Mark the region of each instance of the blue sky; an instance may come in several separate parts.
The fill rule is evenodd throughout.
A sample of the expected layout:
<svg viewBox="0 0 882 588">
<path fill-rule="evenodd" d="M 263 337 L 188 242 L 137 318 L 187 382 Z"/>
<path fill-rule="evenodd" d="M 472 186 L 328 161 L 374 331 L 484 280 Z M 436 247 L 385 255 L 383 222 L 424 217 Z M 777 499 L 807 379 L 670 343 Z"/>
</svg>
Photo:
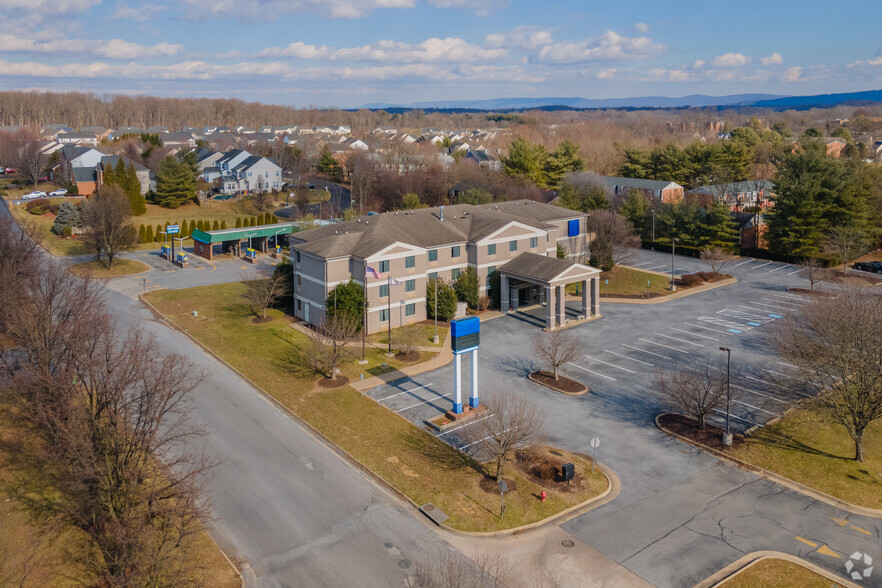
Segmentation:
<svg viewBox="0 0 882 588">
<path fill-rule="evenodd" d="M 680 96 L 695 93 L 718 95 L 742 93 L 813 94 L 882 88 L 882 35 L 879 28 L 882 6 L 872 2 L 727 2 L 647 1 L 387 0 L 0 0 L 0 88 L 184 96 L 231 97 L 279 104 L 349 107 L 378 102 L 404 104 L 420 101 L 516 97 L 577 96 L 599 98 L 651 95 Z"/>
</svg>

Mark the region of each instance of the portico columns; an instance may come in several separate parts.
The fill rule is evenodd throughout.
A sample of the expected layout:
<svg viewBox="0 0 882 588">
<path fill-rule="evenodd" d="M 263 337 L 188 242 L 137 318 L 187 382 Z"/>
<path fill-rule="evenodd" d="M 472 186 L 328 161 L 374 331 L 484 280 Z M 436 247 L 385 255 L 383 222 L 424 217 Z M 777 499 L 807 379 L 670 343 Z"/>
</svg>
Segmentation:
<svg viewBox="0 0 882 588">
<path fill-rule="evenodd" d="M 558 323 L 560 327 L 564 327 L 567 321 L 566 316 L 566 285 L 562 284 L 557 286 L 558 292 Z"/>
<path fill-rule="evenodd" d="M 547 309 L 547 321 L 546 328 L 550 330 L 555 328 L 555 321 L 556 308 L 555 304 L 556 302 L 555 289 L 549 285 L 545 287 L 546 291 Z"/>
<path fill-rule="evenodd" d="M 592 285 L 592 307 L 591 312 L 592 316 L 596 316 L 600 314 L 599 310 L 600 292 L 600 283 L 599 278 L 596 277 L 591 279 Z"/>
<path fill-rule="evenodd" d="M 506 275 L 500 275 L 501 303 L 501 311 L 504 313 L 508 313 L 510 306 L 510 302 L 509 279 Z"/>
<path fill-rule="evenodd" d="M 581 286 L 582 302 L 581 315 L 587 318 L 590 316 L 589 309 L 589 303 L 588 305 L 589 295 L 588 290 L 591 285 L 592 279 L 586 279 L 582 282 Z"/>
</svg>

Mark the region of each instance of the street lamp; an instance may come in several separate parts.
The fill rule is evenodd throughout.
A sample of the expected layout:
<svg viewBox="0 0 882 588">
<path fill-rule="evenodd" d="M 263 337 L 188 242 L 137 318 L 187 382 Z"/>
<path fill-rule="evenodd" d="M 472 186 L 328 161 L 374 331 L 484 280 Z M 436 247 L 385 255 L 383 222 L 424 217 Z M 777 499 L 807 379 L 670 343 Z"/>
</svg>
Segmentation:
<svg viewBox="0 0 882 588">
<path fill-rule="evenodd" d="M 655 228 L 656 223 L 655 222 L 656 218 L 655 211 L 654 209 L 651 209 L 652 219 L 652 234 L 653 250 L 654 248 L 654 243 L 656 238 L 655 235 L 656 235 Z"/>
<path fill-rule="evenodd" d="M 675 268 L 674 269 L 675 263 L 675 245 L 678 239 L 672 237 L 672 253 L 671 286 L 671 292 L 676 292 L 675 278 L 674 274 Z"/>
<path fill-rule="evenodd" d="M 733 437 L 730 431 L 730 399 L 731 397 L 730 392 L 731 352 L 730 348 L 721 346 L 719 349 L 727 353 L 727 393 L 726 400 L 727 398 L 726 407 L 726 431 L 723 436 L 723 444 L 726 446 L 731 446 L 733 441 Z"/>
</svg>

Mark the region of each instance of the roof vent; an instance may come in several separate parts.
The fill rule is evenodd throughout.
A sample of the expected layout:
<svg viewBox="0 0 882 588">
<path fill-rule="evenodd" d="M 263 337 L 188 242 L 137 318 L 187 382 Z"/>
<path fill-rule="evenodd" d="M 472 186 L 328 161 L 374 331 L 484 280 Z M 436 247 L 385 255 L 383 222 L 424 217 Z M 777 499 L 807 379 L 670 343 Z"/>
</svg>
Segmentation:
<svg viewBox="0 0 882 588">
<path fill-rule="evenodd" d="M 444 220 L 444 205 L 441 205 L 440 208 L 440 221 L 443 222 Z"/>
</svg>

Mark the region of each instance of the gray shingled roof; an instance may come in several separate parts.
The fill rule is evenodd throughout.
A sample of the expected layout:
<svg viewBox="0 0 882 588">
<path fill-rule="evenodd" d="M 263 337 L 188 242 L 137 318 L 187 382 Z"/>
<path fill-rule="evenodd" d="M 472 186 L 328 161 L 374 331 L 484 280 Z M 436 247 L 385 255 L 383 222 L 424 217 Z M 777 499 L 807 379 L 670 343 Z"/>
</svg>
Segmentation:
<svg viewBox="0 0 882 588">
<path fill-rule="evenodd" d="M 440 220 L 440 208 L 431 208 L 383 213 L 298 233 L 295 239 L 303 241 L 294 248 L 326 258 L 350 255 L 365 258 L 397 242 L 405 243 L 424 248 L 432 248 L 470 241 L 479 241 L 513 222 L 517 222 L 544 231 L 551 229 L 547 221 L 571 219 L 586 215 L 571 210 L 526 200 L 478 206 L 466 204 L 444 206 L 444 222 Z"/>
<path fill-rule="evenodd" d="M 499 267 L 498 270 L 548 283 L 574 266 L 589 274 L 600 272 L 597 269 L 568 260 L 545 256 L 529 252 L 524 252 L 505 264 Z"/>
<path fill-rule="evenodd" d="M 586 172 L 578 172 L 570 174 L 570 176 L 578 177 L 582 176 L 594 178 L 607 184 L 611 190 L 613 186 L 619 186 L 627 188 L 633 188 L 651 190 L 660 190 L 665 189 L 672 185 L 682 188 L 682 186 L 671 181 L 630 178 L 605 176 L 601 176 Z"/>
</svg>

